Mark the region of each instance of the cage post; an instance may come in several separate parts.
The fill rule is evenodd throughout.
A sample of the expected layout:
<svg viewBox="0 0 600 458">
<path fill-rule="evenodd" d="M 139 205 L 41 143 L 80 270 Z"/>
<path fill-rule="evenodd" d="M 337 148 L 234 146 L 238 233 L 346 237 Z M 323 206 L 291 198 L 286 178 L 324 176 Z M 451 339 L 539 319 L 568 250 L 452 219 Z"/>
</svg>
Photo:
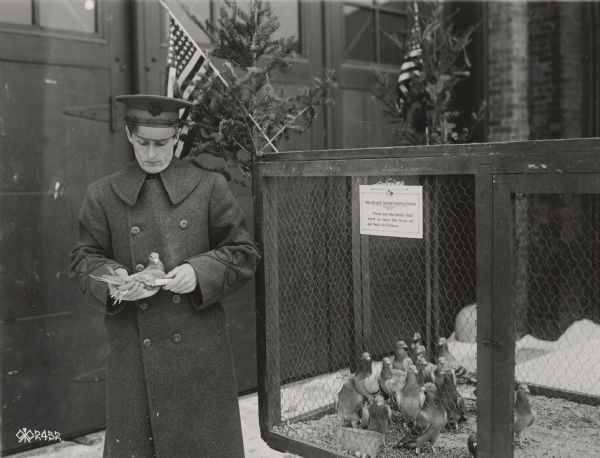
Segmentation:
<svg viewBox="0 0 600 458">
<path fill-rule="evenodd" d="M 255 185 L 255 230 L 256 238 L 262 244 L 263 254 L 263 260 L 260 264 L 256 274 L 257 330 L 257 352 L 259 404 L 259 424 L 263 435 L 281 422 L 280 370 L 279 315 L 278 215 L 278 188 L 276 179 L 267 180 L 256 168 L 254 175 Z"/>
<path fill-rule="evenodd" d="M 527 333 L 528 322 L 527 318 L 528 296 L 528 267 L 529 263 L 528 254 L 529 249 L 528 246 L 528 196 L 518 192 L 515 196 L 515 241 L 516 257 L 515 288 L 514 307 L 515 321 L 514 325 L 515 329 L 515 336 L 519 337 Z"/>
<path fill-rule="evenodd" d="M 477 384 L 478 388 L 477 405 L 478 456 L 485 458 L 492 457 L 493 450 L 491 441 L 492 431 L 492 424 L 494 415 L 491 396 L 493 379 L 492 361 L 493 355 L 493 347 L 482 342 L 492 340 L 493 328 L 492 293 L 493 269 L 492 261 L 493 243 L 493 222 L 492 201 L 493 189 L 492 174 L 486 171 L 475 175 L 476 233 L 476 252 L 477 328 Z"/>
<path fill-rule="evenodd" d="M 363 268 L 368 269 L 368 263 L 363 261 L 363 247 L 366 237 L 360 236 L 360 209 L 359 186 L 366 183 L 364 177 L 355 177 L 352 182 L 352 259 L 353 281 L 353 317 L 354 327 L 353 352 L 350 359 L 352 365 L 351 370 L 354 371 L 356 363 L 356 355 L 360 353 L 364 347 L 365 343 L 364 327 L 363 322 L 363 297 L 366 293 L 362 290 L 366 286 L 364 276 L 367 276 L 366 284 L 368 281 L 368 270 L 363 273 Z M 365 255 L 367 251 L 365 248 Z"/>
<path fill-rule="evenodd" d="M 440 306 L 439 275 L 439 242 L 438 219 L 438 198 L 437 181 L 430 176 L 425 176 L 423 182 L 426 191 L 424 194 L 424 234 L 426 290 L 426 335 L 425 337 L 428 354 L 435 356 L 435 352 L 437 340 L 440 336 L 439 313 Z"/>
<path fill-rule="evenodd" d="M 492 407 L 491 426 L 491 448 L 494 458 L 513 457 L 513 420 L 515 359 L 514 316 L 512 308 L 513 266 L 513 238 L 514 218 L 510 184 L 501 182 L 499 176 L 495 174 L 493 189 L 493 257 L 492 328 L 492 336 L 481 343 L 491 347 L 492 359 L 492 381 L 489 392 Z"/>
<path fill-rule="evenodd" d="M 426 304 L 425 319 L 426 323 L 425 334 L 426 349 L 428 355 L 433 355 L 435 346 L 433 343 L 432 328 L 432 250 L 431 231 L 432 225 L 431 198 L 431 177 L 425 176 L 423 183 L 425 189 L 423 201 L 424 209 L 424 231 L 423 231 L 425 250 L 425 300 Z"/>
</svg>

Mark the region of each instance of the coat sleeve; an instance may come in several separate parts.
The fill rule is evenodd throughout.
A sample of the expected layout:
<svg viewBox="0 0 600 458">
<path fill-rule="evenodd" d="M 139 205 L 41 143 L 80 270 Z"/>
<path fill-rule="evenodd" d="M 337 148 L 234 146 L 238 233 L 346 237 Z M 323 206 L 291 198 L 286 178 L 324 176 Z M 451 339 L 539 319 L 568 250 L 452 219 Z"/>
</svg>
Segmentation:
<svg viewBox="0 0 600 458">
<path fill-rule="evenodd" d="M 106 314 L 113 315 L 119 312 L 124 308 L 125 304 L 113 305 L 108 293 L 108 285 L 104 282 L 91 279 L 90 274 L 98 276 L 109 273 L 108 266 L 114 270 L 118 268 L 127 268 L 112 259 L 112 251 L 110 230 L 105 212 L 102 206 L 99 192 L 93 184 L 87 189 L 79 216 L 79 235 L 78 242 L 72 250 L 70 256 L 70 274 L 77 279 L 79 290 L 88 305 Z"/>
<path fill-rule="evenodd" d="M 198 283 L 198 291 L 192 294 L 192 303 L 196 309 L 201 309 L 219 301 L 244 285 L 254 273 L 260 257 L 259 250 L 252 240 L 247 230 L 244 215 L 230 190 L 225 178 L 221 175 L 217 175 L 212 187 L 209 208 L 209 234 L 211 251 L 184 260 L 194 268 Z"/>
</svg>

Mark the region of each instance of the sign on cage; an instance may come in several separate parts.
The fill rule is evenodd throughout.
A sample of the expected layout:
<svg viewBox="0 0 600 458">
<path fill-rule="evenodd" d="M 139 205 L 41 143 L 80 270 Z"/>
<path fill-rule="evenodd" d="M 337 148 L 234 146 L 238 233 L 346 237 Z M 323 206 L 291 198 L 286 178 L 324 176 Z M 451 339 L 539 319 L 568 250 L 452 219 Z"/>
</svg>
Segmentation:
<svg viewBox="0 0 600 458">
<path fill-rule="evenodd" d="M 359 185 L 360 213 L 360 234 L 369 235 L 423 239 L 423 186 L 405 186 L 403 181 L 397 182 L 389 180 L 372 185 Z"/>
</svg>

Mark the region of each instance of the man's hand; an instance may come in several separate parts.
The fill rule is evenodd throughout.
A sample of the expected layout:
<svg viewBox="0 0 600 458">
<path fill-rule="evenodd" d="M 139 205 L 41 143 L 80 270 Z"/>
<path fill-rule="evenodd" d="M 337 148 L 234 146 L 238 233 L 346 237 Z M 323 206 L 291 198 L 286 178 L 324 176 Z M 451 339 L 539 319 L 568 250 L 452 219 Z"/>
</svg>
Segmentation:
<svg viewBox="0 0 600 458">
<path fill-rule="evenodd" d="M 191 292 L 197 287 L 197 280 L 195 272 L 192 266 L 187 263 L 185 263 L 176 267 L 166 274 L 165 278 L 171 278 L 173 279 L 163 286 L 163 289 L 171 291 L 177 294 L 183 294 Z"/>
<path fill-rule="evenodd" d="M 148 297 L 154 294 L 157 288 L 146 288 L 138 281 L 133 280 L 122 285 L 118 286 L 110 284 L 108 285 L 112 297 L 115 297 L 115 293 L 117 293 L 120 301 L 134 301 Z M 119 268 L 114 271 L 120 278 L 126 278 L 129 276 L 126 270 L 122 268 Z"/>
</svg>

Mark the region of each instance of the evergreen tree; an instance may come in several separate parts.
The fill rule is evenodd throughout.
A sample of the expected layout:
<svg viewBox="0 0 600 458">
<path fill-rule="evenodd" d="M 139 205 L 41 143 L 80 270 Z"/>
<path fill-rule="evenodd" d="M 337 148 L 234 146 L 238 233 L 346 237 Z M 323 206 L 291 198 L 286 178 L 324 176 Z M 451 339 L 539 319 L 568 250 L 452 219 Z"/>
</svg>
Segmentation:
<svg viewBox="0 0 600 458">
<path fill-rule="evenodd" d="M 241 8 L 235 0 L 222 0 L 216 24 L 208 20 L 201 21 L 193 15 L 185 5 L 180 3 L 184 10 L 209 38 L 212 48 L 208 56 L 223 60 L 222 75 L 227 82 L 226 87 L 215 74 L 199 80 L 195 85 L 194 95 L 197 107 L 194 113 L 190 135 L 194 135 L 195 145 L 191 154 L 199 155 L 205 153 L 222 159 L 214 169 L 223 172 L 230 178 L 248 185 L 254 159 L 258 155 L 274 151 L 266 138 L 271 139 L 273 147 L 294 133 L 299 134 L 310 128 L 321 107 L 332 102 L 329 91 L 336 87 L 333 71 L 323 69 L 320 75 L 314 78 L 312 86 L 304 88 L 294 95 L 287 95 L 273 86 L 273 79 L 276 74 L 288 71 L 292 66 L 291 59 L 295 56 L 296 36 L 291 36 L 275 39 L 272 34 L 279 28 L 279 22 L 267 0 L 250 0 L 247 4 L 247 9 Z M 241 174 L 235 173 L 236 168 Z"/>
<path fill-rule="evenodd" d="M 394 134 L 397 144 L 423 144 L 464 143 L 470 140 L 473 130 L 483 118 L 485 107 L 483 102 L 477 110 L 467 113 L 462 113 L 453 108 L 456 85 L 470 78 L 470 64 L 466 51 L 471 36 L 477 26 L 473 26 L 461 33 L 456 33 L 453 29 L 453 17 L 459 11 L 449 14 L 442 1 L 419 2 L 418 14 L 414 8 L 409 8 L 413 21 L 418 21 L 418 27 L 411 30 L 406 42 L 415 39 L 421 48 L 420 73 L 411 78 L 407 96 L 399 103 L 397 76 L 389 73 L 379 72 L 375 74 L 375 84 L 372 90 L 374 97 L 384 103 L 384 114 L 397 124 Z M 405 50 L 404 41 L 391 34 L 385 34 L 403 54 Z"/>
</svg>

